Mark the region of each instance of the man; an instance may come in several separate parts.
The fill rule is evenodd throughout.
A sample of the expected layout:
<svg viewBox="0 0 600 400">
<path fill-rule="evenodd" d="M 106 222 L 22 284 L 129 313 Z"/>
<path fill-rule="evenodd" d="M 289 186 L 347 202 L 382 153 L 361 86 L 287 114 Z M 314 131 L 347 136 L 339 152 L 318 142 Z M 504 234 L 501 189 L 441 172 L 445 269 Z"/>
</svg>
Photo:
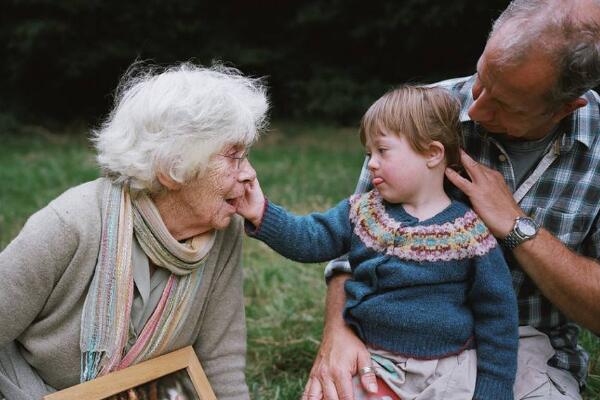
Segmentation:
<svg viewBox="0 0 600 400">
<path fill-rule="evenodd" d="M 519 302 L 520 332 L 519 364 L 514 391 L 515 399 L 581 399 L 579 392 L 586 382 L 588 356 L 577 343 L 578 324 L 598 334 L 600 329 L 600 97 L 590 89 L 600 84 L 600 0 L 514 0 L 495 23 L 474 76 L 438 83 L 453 92 L 461 102 L 465 149 L 462 161 L 469 180 L 449 168 L 447 178 L 467 195 L 473 207 L 502 245 L 513 274 L 513 282 Z M 345 298 L 343 286 L 349 275 L 336 273 L 330 281 L 327 299 L 327 314 L 321 346 L 302 399 L 353 399 L 351 377 L 361 372 L 361 384 L 372 393 L 378 389 L 366 347 L 345 324 L 342 317 Z M 347 263 L 337 260 L 329 264 L 326 274 L 350 270 Z M 364 168 L 357 190 L 367 190 L 369 181 L 368 172 Z"/>
</svg>

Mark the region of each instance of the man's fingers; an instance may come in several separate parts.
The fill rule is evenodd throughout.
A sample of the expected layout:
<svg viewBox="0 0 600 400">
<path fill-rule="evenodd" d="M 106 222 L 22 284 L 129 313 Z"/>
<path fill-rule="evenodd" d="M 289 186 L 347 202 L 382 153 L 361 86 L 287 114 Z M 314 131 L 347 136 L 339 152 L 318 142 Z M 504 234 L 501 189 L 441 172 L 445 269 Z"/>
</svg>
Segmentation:
<svg viewBox="0 0 600 400">
<path fill-rule="evenodd" d="M 346 374 L 348 375 L 338 376 L 335 381 L 336 385 L 336 389 L 340 400 L 354 400 L 354 391 L 352 382 L 352 378 L 351 374 Z"/>
<path fill-rule="evenodd" d="M 376 393 L 378 389 L 377 384 L 376 376 L 373 368 L 372 367 L 373 363 L 369 352 L 365 351 L 366 352 L 360 352 L 358 356 L 358 371 L 362 387 L 368 392 L 372 393 Z M 369 369 L 369 372 L 361 374 L 361 370 L 364 368 Z"/>
<path fill-rule="evenodd" d="M 310 377 L 306 385 L 302 396 L 302 400 L 321 400 L 323 396 L 321 385 L 318 379 Z"/>
<path fill-rule="evenodd" d="M 474 160 L 463 150 L 461 150 L 461 162 L 467 173 L 472 180 L 476 181 L 481 174 L 481 166 L 478 162 Z"/>
<path fill-rule="evenodd" d="M 451 168 L 446 168 L 445 174 L 449 181 L 468 196 L 469 195 L 472 182 L 467 179 L 463 177 Z"/>
<path fill-rule="evenodd" d="M 320 379 L 320 384 L 321 383 L 324 395 L 325 400 L 339 400 L 339 399 L 336 387 L 334 382 L 331 378 L 327 377 L 326 378 Z"/>
<path fill-rule="evenodd" d="M 460 150 L 461 156 L 461 160 L 462 164 L 466 167 L 475 167 L 479 165 L 479 163 L 471 158 L 464 150 Z"/>
</svg>

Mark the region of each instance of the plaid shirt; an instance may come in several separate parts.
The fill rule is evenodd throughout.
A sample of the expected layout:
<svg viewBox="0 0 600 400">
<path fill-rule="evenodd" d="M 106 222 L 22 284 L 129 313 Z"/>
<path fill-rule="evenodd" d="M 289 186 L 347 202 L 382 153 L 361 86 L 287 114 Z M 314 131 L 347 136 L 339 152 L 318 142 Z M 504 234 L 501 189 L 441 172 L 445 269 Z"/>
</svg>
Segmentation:
<svg viewBox="0 0 600 400">
<path fill-rule="evenodd" d="M 596 260 L 600 260 L 600 97 L 593 91 L 589 91 L 583 96 L 588 102 L 587 106 L 580 108 L 560 123 L 558 135 L 559 155 L 518 204 L 522 209 L 573 251 Z M 518 297 L 520 325 L 530 325 L 547 334 L 557 354 L 549 361 L 549 365 L 570 371 L 583 387 L 587 373 L 588 355 L 577 343 L 579 328 L 545 298 L 533 282 L 522 270 L 509 251 L 505 255 L 513 276 L 513 284 Z M 512 165 L 509 156 L 497 140 L 478 124 L 469 119 L 468 110 L 473 101 L 471 91 L 474 80 L 473 76 L 440 82 L 433 85 L 445 87 L 460 100 L 462 106 L 460 117 L 463 129 L 464 148 L 475 160 L 502 173 L 509 187 L 513 192 L 517 189 Z M 356 190 L 361 193 L 371 188 L 371 178 L 365 160 Z M 325 275 L 330 275 L 331 270 L 342 270 L 342 260 L 337 259 L 329 265 Z"/>
</svg>

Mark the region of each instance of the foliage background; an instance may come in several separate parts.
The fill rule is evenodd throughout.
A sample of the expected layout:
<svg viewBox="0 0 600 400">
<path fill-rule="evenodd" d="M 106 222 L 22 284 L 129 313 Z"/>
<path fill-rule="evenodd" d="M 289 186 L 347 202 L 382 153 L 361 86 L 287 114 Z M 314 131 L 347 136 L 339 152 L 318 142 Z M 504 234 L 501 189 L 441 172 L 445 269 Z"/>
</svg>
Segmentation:
<svg viewBox="0 0 600 400">
<path fill-rule="evenodd" d="M 266 76 L 271 92 L 274 116 L 278 118 L 316 118 L 348 123 L 358 119 L 368 104 L 393 85 L 408 81 L 429 81 L 473 73 L 478 56 L 483 48 L 491 22 L 507 4 L 508 0 L 404 0 L 400 1 L 384 0 L 361 1 L 357 0 L 254 1 L 234 0 L 208 1 L 186 0 L 157 1 L 83 0 L 2 0 L 0 7 L 0 104 L 5 125 L 9 119 L 68 121 L 78 117 L 95 124 L 110 108 L 111 96 L 120 76 L 134 60 L 150 60 L 164 65 L 191 59 L 207 66 L 214 60 L 223 60 L 254 76 Z"/>
</svg>

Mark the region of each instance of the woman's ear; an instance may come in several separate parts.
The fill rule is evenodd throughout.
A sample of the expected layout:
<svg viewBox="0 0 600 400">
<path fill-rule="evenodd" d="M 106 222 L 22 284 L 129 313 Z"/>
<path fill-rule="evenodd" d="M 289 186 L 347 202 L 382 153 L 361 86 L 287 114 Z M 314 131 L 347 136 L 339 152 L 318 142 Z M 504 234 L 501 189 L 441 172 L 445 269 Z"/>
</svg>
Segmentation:
<svg viewBox="0 0 600 400">
<path fill-rule="evenodd" d="M 176 191 L 180 189 L 182 185 L 178 182 L 176 181 L 169 175 L 159 171 L 158 173 L 157 171 L 157 178 L 161 185 L 170 191 Z"/>
<path fill-rule="evenodd" d="M 443 163 L 445 159 L 445 149 L 442 143 L 438 141 L 433 141 L 427 145 L 429 146 L 426 151 L 427 163 L 428 168 L 434 168 Z"/>
</svg>

